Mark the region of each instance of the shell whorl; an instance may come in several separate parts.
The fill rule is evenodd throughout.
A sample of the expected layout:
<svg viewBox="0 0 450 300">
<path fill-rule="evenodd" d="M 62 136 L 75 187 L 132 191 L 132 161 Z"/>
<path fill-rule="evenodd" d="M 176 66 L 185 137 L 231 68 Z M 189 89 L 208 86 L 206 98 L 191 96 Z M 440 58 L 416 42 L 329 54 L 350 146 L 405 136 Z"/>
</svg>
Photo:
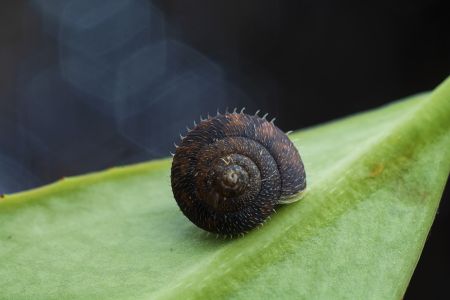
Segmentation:
<svg viewBox="0 0 450 300">
<path fill-rule="evenodd" d="M 233 235 L 249 231 L 264 222 L 272 213 L 276 205 L 304 190 L 306 186 L 306 178 L 303 164 L 296 148 L 284 133 L 273 124 L 262 118 L 241 113 L 225 113 L 204 120 L 188 132 L 177 149 L 173 159 L 171 174 L 171 183 L 174 196 L 182 212 L 195 224 L 202 229 L 219 234 Z"/>
</svg>

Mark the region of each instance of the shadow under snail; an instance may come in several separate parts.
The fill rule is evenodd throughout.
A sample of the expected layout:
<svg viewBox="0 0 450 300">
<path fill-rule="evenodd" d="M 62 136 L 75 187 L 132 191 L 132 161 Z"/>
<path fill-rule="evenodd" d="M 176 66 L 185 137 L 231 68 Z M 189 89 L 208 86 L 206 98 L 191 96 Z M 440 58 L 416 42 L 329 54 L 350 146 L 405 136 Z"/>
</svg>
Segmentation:
<svg viewBox="0 0 450 300">
<path fill-rule="evenodd" d="M 197 226 L 207 231 L 224 235 L 242 234 L 264 223 L 275 210 L 276 205 L 293 202 L 299 199 L 299 194 L 306 189 L 306 177 L 303 164 L 298 151 L 285 133 L 263 117 L 241 113 L 235 111 L 207 118 L 190 130 L 177 148 L 173 158 L 171 173 L 171 183 L 174 196 L 182 212 Z"/>
</svg>

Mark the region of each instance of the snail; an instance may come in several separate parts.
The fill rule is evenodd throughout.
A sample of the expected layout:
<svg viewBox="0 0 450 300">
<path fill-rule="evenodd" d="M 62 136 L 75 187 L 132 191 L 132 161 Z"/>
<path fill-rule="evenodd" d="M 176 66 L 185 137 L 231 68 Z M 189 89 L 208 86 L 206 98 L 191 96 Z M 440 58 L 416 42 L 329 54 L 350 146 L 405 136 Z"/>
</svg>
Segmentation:
<svg viewBox="0 0 450 300">
<path fill-rule="evenodd" d="M 222 235 L 236 235 L 245 233 L 264 223 L 275 210 L 276 205 L 295 202 L 306 187 L 306 176 L 303 163 L 297 150 L 286 134 L 263 116 L 244 114 L 243 110 L 238 114 L 236 110 L 232 113 L 218 114 L 203 120 L 184 136 L 173 157 L 171 172 L 171 184 L 174 197 L 184 215 L 196 225 L 206 231 Z"/>
</svg>

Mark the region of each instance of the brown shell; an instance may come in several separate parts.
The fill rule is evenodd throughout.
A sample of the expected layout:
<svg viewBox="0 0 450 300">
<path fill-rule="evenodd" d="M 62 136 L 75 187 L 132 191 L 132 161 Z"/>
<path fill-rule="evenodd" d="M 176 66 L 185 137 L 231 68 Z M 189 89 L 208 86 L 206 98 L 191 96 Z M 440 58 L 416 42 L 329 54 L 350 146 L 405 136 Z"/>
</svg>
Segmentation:
<svg viewBox="0 0 450 300">
<path fill-rule="evenodd" d="M 227 113 L 206 119 L 189 132 L 178 147 L 174 156 L 171 171 L 171 183 L 174 196 L 182 212 L 197 226 L 210 232 L 228 235 L 244 233 L 263 223 L 273 212 L 275 207 L 283 199 L 293 196 L 306 188 L 306 178 L 303 164 L 296 148 L 286 135 L 272 123 L 260 117 L 239 113 Z"/>
</svg>

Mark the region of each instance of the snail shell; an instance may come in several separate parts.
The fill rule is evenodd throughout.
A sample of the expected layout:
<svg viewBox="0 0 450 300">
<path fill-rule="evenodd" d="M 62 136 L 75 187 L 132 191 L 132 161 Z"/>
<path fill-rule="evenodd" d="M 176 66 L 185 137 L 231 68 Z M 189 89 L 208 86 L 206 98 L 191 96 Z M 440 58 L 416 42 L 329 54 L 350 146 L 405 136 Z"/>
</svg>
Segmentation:
<svg viewBox="0 0 450 300">
<path fill-rule="evenodd" d="M 229 235 L 244 233 L 263 223 L 273 212 L 277 204 L 288 203 L 306 188 L 306 177 L 303 164 L 297 149 L 284 133 L 272 123 L 262 118 L 241 113 L 227 113 L 208 118 L 200 123 L 183 138 L 174 155 L 171 172 L 171 183 L 174 196 L 182 212 L 197 226 L 207 231 L 220 234 Z"/>
</svg>

